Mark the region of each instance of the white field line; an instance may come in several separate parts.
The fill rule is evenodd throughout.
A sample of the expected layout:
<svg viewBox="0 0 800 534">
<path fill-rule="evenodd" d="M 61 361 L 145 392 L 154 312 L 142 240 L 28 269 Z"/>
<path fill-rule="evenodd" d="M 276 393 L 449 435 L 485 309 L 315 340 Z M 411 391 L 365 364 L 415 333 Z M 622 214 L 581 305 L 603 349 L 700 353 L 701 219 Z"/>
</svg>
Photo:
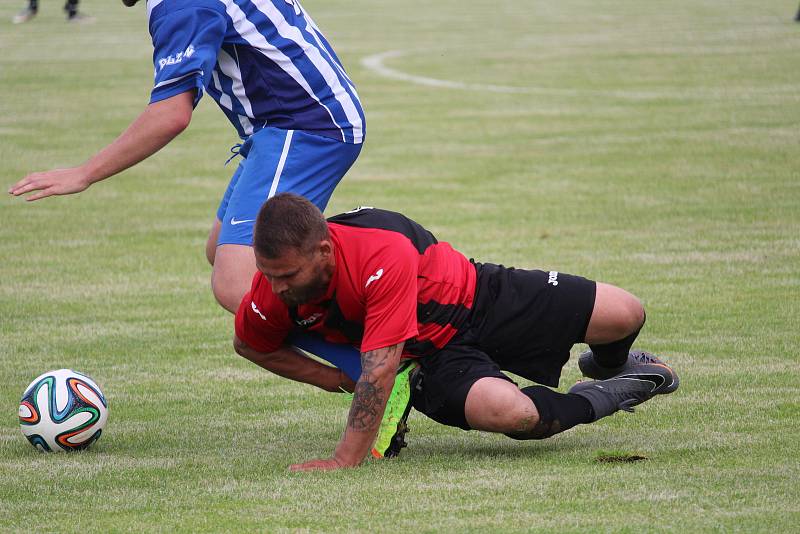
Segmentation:
<svg viewBox="0 0 800 534">
<path fill-rule="evenodd" d="M 490 84 L 479 84 L 433 78 L 406 73 L 386 66 L 384 61 L 410 55 L 411 51 L 393 50 L 372 55 L 362 58 L 361 63 L 367 69 L 385 78 L 400 80 L 418 85 L 446 89 L 509 94 L 535 94 L 544 95 L 585 97 L 589 96 L 618 98 L 636 100 L 669 99 L 722 100 L 734 97 L 745 98 L 759 95 L 790 92 L 797 94 L 800 90 L 800 85 L 761 87 L 676 89 L 661 91 L 593 90 L 584 90 L 561 88 L 551 88 L 531 86 L 520 87 Z"/>
</svg>

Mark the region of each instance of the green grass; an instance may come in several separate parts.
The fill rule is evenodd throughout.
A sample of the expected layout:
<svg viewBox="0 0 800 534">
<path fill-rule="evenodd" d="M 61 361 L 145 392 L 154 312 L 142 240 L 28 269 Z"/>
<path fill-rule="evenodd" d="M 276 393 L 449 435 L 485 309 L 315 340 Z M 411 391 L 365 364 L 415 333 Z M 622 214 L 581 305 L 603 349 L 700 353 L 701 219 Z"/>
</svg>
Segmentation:
<svg viewBox="0 0 800 534">
<path fill-rule="evenodd" d="M 399 459 L 329 474 L 290 474 L 288 464 L 330 454 L 345 423 L 348 400 L 280 379 L 236 357 L 231 347 L 232 322 L 210 295 L 203 245 L 231 167 L 222 167 L 235 134 L 211 100 L 203 100 L 188 131 L 156 157 L 81 194 L 29 204 L 3 196 L 0 208 L 0 531 L 485 531 L 796 531 L 800 522 L 800 385 L 800 152 L 800 26 L 792 21 L 797 2 L 753 0 L 655 3 L 609 0 L 459 2 L 306 0 L 305 4 L 336 47 L 365 102 L 369 134 L 362 157 L 334 195 L 329 214 L 365 204 L 404 211 L 479 260 L 573 272 L 626 287 L 645 301 L 649 321 L 637 345 L 665 355 L 683 377 L 680 391 L 640 408 L 541 442 L 519 443 L 497 436 L 441 427 L 415 413 L 409 447 Z M 59 4 L 44 2 L 37 20 L 15 27 L 8 21 L 19 6 L 6 4 L 0 17 L 0 182 L 9 186 L 30 171 L 77 164 L 115 137 L 147 102 L 152 71 L 144 10 L 86 1 L 96 24 L 65 25 Z M 16 405 L 26 384 L 41 372 L 62 366 L 82 370 L 100 382 L 111 404 L 107 432 L 91 450 L 77 455 L 38 455 L 17 430 Z M 363 58 L 390 51 L 401 52 L 383 63 L 397 72 L 461 84 L 487 84 L 515 88 L 506 93 L 426 86 L 384 77 L 362 65 Z M 579 376 L 573 359 L 565 369 L 562 390 Z M 638 462 L 603 462 L 603 457 L 645 456 Z"/>
</svg>

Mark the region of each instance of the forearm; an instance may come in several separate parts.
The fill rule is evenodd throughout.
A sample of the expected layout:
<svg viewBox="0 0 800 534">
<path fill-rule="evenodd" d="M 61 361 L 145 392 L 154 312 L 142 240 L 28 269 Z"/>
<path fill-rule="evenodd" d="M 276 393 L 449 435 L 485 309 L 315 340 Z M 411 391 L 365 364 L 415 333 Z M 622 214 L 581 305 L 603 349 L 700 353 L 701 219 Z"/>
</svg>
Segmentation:
<svg viewBox="0 0 800 534">
<path fill-rule="evenodd" d="M 90 184 L 104 179 L 120 172 L 151 156 L 170 142 L 187 127 L 191 118 L 194 95 L 194 91 L 189 91 L 149 105 L 145 109 L 116 140 L 93 156 L 81 166 Z"/>
<path fill-rule="evenodd" d="M 301 354 L 290 347 L 283 347 L 269 354 L 261 353 L 245 345 L 237 339 L 235 345 L 237 353 L 265 369 L 285 378 L 315 386 L 330 392 L 353 391 L 353 382 L 339 369 L 325 365 Z"/>
<path fill-rule="evenodd" d="M 368 453 L 376 437 L 394 381 L 404 343 L 380 349 L 362 354 L 362 373 L 356 385 L 345 432 L 334 453 L 334 457 L 342 466 L 354 466 L 360 464 Z"/>
<path fill-rule="evenodd" d="M 29 174 L 8 189 L 8 193 L 17 196 L 32 193 L 26 200 L 31 201 L 55 195 L 64 195 L 78 193 L 95 183 L 128 168 L 153 154 L 168 143 L 189 125 L 193 109 L 194 91 L 188 91 L 150 105 L 116 140 L 80 166 L 33 173 Z"/>
</svg>

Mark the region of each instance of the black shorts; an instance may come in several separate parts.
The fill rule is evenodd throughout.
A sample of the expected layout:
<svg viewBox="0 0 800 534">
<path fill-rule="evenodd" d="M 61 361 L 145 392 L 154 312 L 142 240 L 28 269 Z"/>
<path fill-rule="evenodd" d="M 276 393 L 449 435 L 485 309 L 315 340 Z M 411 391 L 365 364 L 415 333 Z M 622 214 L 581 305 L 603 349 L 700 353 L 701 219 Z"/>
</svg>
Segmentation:
<svg viewBox="0 0 800 534">
<path fill-rule="evenodd" d="M 476 299 L 466 323 L 445 347 L 433 354 L 419 358 L 421 368 L 414 381 L 412 399 L 414 408 L 442 424 L 470 430 L 463 411 L 467 395 L 474 382 L 486 376 L 512 380 L 501 371 L 508 371 L 535 382 L 554 387 L 558 385 L 562 367 L 568 361 L 572 345 L 583 341 L 595 302 L 596 282 L 584 278 L 553 271 L 514 269 L 492 264 L 476 264 L 477 276 Z"/>
</svg>

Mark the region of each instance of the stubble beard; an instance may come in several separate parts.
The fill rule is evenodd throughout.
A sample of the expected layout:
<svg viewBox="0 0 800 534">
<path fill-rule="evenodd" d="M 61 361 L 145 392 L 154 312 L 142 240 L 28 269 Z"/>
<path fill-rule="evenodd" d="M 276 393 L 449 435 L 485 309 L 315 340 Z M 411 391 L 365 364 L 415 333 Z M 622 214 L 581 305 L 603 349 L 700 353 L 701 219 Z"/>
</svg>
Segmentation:
<svg viewBox="0 0 800 534">
<path fill-rule="evenodd" d="M 314 277 L 307 285 L 290 289 L 279 294 L 278 297 L 289 307 L 299 306 L 305 304 L 321 299 L 327 291 L 331 279 L 332 271 L 332 267 L 322 266 L 318 271 Z"/>
</svg>

